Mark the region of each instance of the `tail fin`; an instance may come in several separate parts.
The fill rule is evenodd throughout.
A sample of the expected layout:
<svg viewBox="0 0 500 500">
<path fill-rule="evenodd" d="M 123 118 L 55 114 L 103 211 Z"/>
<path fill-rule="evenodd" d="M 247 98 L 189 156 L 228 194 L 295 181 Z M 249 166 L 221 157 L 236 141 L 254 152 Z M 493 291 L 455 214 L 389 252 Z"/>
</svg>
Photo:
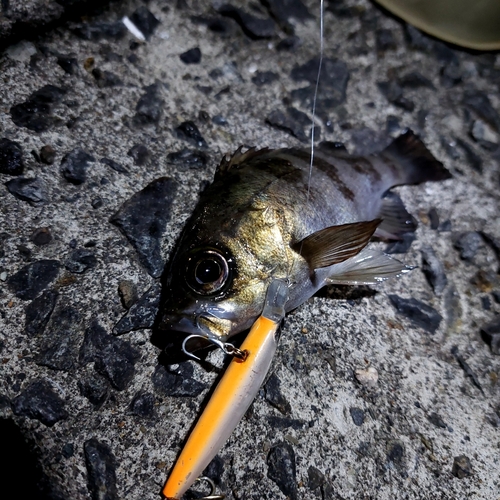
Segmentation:
<svg viewBox="0 0 500 500">
<path fill-rule="evenodd" d="M 417 184 L 428 181 L 439 181 L 448 179 L 452 177 L 450 173 L 440 161 L 436 160 L 417 135 L 408 129 L 405 133 L 396 138 L 389 146 L 382 151 L 381 156 L 388 158 L 394 162 L 401 168 L 402 174 L 402 180 L 401 184 Z"/>
</svg>

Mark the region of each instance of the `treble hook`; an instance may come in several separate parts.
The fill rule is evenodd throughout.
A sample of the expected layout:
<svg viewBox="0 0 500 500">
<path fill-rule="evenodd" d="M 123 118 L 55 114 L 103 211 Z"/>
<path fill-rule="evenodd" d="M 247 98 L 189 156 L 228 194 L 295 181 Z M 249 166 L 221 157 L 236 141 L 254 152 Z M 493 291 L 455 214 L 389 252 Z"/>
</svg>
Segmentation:
<svg viewBox="0 0 500 500">
<path fill-rule="evenodd" d="M 201 359 L 189 351 L 187 349 L 186 345 L 189 340 L 195 338 L 199 338 L 203 339 L 219 348 L 227 355 L 235 357 L 244 361 L 247 358 L 248 354 L 247 352 L 239 349 L 231 343 L 225 342 L 213 337 L 207 335 L 193 334 L 188 336 L 183 340 L 182 345 L 182 350 L 187 356 L 192 358 L 198 361 L 201 361 Z"/>
<path fill-rule="evenodd" d="M 210 486 L 211 489 L 209 494 L 208 495 L 201 498 L 198 500 L 221 500 L 225 499 L 225 495 L 215 495 L 214 493 L 216 488 L 215 484 L 212 479 L 209 478 L 209 477 L 203 476 L 198 478 L 195 480 L 201 482 L 203 481 L 207 482 Z"/>
</svg>

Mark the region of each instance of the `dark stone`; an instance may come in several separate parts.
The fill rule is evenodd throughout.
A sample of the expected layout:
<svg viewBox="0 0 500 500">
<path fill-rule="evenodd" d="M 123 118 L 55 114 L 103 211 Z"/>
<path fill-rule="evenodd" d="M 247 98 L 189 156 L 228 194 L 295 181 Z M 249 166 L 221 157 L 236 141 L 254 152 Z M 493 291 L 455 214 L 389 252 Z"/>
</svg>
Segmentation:
<svg viewBox="0 0 500 500">
<path fill-rule="evenodd" d="M 137 252 L 141 263 L 152 277 L 157 278 L 161 275 L 164 266 L 160 246 L 167 222 L 170 217 L 170 212 L 173 196 L 176 191 L 176 182 L 166 177 L 162 177 L 152 182 L 125 202 L 119 210 L 111 217 L 110 222 L 117 226 L 126 237 Z"/>
<path fill-rule="evenodd" d="M 145 125 L 158 123 L 160 119 L 164 102 L 160 95 L 159 84 L 153 84 L 143 89 L 145 90 L 145 94 L 141 96 L 136 106 L 136 113 L 134 117 L 134 123 L 138 125 Z"/>
<path fill-rule="evenodd" d="M 265 4 L 274 19 L 275 19 L 284 27 L 288 26 L 287 22 L 291 17 L 298 21 L 303 22 L 312 17 L 306 5 L 300 0 L 266 0 Z"/>
<path fill-rule="evenodd" d="M 255 75 L 252 77 L 252 81 L 255 85 L 260 86 L 266 85 L 278 80 L 280 76 L 276 73 L 271 71 L 262 71 L 264 72 L 257 71 Z"/>
<path fill-rule="evenodd" d="M 385 250 L 385 253 L 390 254 L 402 254 L 408 252 L 413 242 L 416 238 L 415 232 L 404 233 L 401 237 L 402 239 L 389 244 L 388 245 Z"/>
<path fill-rule="evenodd" d="M 75 57 L 65 56 L 62 55 L 57 57 L 57 64 L 62 68 L 64 72 L 70 75 L 74 75 L 78 73 L 78 61 Z"/>
<path fill-rule="evenodd" d="M 325 110 L 334 108 L 345 101 L 346 97 L 346 90 L 350 74 L 347 66 L 342 60 L 331 58 L 324 58 L 322 68 L 317 97 L 317 109 Z M 292 99 L 298 100 L 307 109 L 311 108 L 315 92 L 319 65 L 319 58 L 314 58 L 300 66 L 296 66 L 292 69 L 291 76 L 295 82 L 305 81 L 309 82 L 309 87 L 301 88 L 292 91 Z"/>
<path fill-rule="evenodd" d="M 286 442 L 282 442 L 272 446 L 267 458 L 268 471 L 267 476 L 274 482 L 275 482 L 284 495 L 291 500 L 298 500 L 298 494 L 296 478 L 296 469 L 295 454 L 292 446 Z"/>
<path fill-rule="evenodd" d="M 325 481 L 325 477 L 323 473 L 322 474 L 320 470 L 313 466 L 308 467 L 308 487 L 310 490 L 314 490 L 318 488 L 322 485 L 323 485 Z"/>
<path fill-rule="evenodd" d="M 268 115 L 265 122 L 276 128 L 291 134 L 303 142 L 307 142 L 308 138 L 304 130 L 304 125 L 303 123 L 302 116 L 295 115 L 300 119 L 296 120 L 289 113 L 285 114 L 280 110 L 275 110 Z M 306 114 L 296 110 L 295 111 L 306 117 L 309 125 L 311 123 Z"/>
<path fill-rule="evenodd" d="M 449 89 L 457 85 L 462 82 L 462 69 L 458 63 L 454 63 L 452 64 L 447 64 L 442 67 L 440 74 L 440 82 L 443 87 Z"/>
<path fill-rule="evenodd" d="M 101 158 L 99 162 L 108 166 L 117 172 L 121 173 L 128 174 L 128 170 L 120 164 L 117 162 L 111 159 L 105 158 Z"/>
<path fill-rule="evenodd" d="M 457 346 L 452 346 L 451 352 L 463 370 L 466 376 L 470 378 L 475 386 L 484 394 L 482 387 L 479 380 L 470 366 L 460 354 Z"/>
<path fill-rule="evenodd" d="M 160 22 L 145 6 L 141 6 L 133 12 L 133 13 L 130 17 L 130 19 L 135 25 L 140 30 L 147 40 L 151 37 L 156 29 Z"/>
<path fill-rule="evenodd" d="M 483 163 L 481 158 L 468 143 L 459 138 L 456 138 L 456 145 L 465 153 L 465 158 L 472 168 L 477 172 L 482 173 L 482 165 Z"/>
<path fill-rule="evenodd" d="M 138 295 L 136 285 L 132 282 L 127 280 L 123 280 L 119 282 L 118 291 L 122 305 L 128 310 L 138 299 Z"/>
<path fill-rule="evenodd" d="M 112 72 L 99 69 L 100 68 L 95 68 L 92 70 L 92 74 L 96 81 L 98 88 L 108 88 L 122 85 L 122 82 L 120 78 Z"/>
<path fill-rule="evenodd" d="M 104 22 L 84 23 L 72 28 L 73 33 L 81 39 L 96 42 L 106 39 L 116 41 L 120 40 L 129 32 L 122 21 L 117 21 L 115 22 Z"/>
<path fill-rule="evenodd" d="M 432 307 L 424 303 L 413 298 L 408 299 L 404 299 L 396 295 L 389 295 L 389 298 L 397 311 L 407 318 L 418 327 L 422 328 L 433 335 L 441 323 L 442 316 Z"/>
<path fill-rule="evenodd" d="M 49 324 L 45 329 L 37 360 L 37 364 L 48 367 L 55 370 L 70 371 L 74 369 L 78 354 L 78 345 L 81 338 L 80 324 L 82 317 L 74 307 L 61 305 L 52 313 Z"/>
<path fill-rule="evenodd" d="M 205 389 L 205 385 L 194 379 L 193 376 L 194 370 L 192 365 L 188 362 L 178 364 L 166 367 L 162 365 L 158 365 L 155 370 L 152 377 L 153 385 L 157 392 L 163 396 L 180 397 L 196 397 Z"/>
<path fill-rule="evenodd" d="M 455 457 L 452 468 L 452 474 L 456 477 L 460 479 L 467 477 L 473 476 L 473 470 L 472 465 L 469 458 L 464 455 L 460 455 L 462 456 Z"/>
<path fill-rule="evenodd" d="M 45 85 L 45 86 L 31 94 L 27 101 L 15 105 L 11 107 L 10 112 L 12 120 L 17 126 L 25 127 L 36 132 L 42 132 L 47 130 L 53 125 L 54 121 L 51 115 L 51 105 L 60 101 L 65 94 L 67 90 L 51 85 Z"/>
<path fill-rule="evenodd" d="M 391 103 L 407 111 L 413 111 L 415 107 L 414 103 L 403 96 L 403 90 L 397 81 L 393 80 L 382 82 L 378 82 L 377 85 L 382 93 L 387 99 Z"/>
<path fill-rule="evenodd" d="M 470 109 L 476 112 L 478 116 L 491 125 L 496 131 L 500 133 L 500 116 L 499 114 L 492 105 L 487 95 L 483 92 L 476 90 L 467 90 L 464 94 L 463 103 Z"/>
<path fill-rule="evenodd" d="M 385 133 L 373 130 L 367 127 L 364 127 L 359 129 L 355 129 L 351 131 L 351 140 L 355 146 L 354 154 L 358 156 L 367 156 L 379 152 L 389 145 L 392 139 L 385 134 Z M 403 206 L 402 200 L 400 203 Z"/>
<path fill-rule="evenodd" d="M 472 260 L 483 243 L 483 239 L 479 233 L 472 231 L 461 233 L 454 237 L 453 246 L 459 251 L 461 260 Z"/>
<path fill-rule="evenodd" d="M 40 153 L 40 158 L 42 162 L 48 165 L 52 165 L 54 163 L 56 155 L 56 151 L 53 147 L 49 145 L 46 145 L 41 148 Z"/>
<path fill-rule="evenodd" d="M 135 144 L 126 154 L 134 159 L 134 165 L 141 166 L 145 165 L 148 159 L 150 154 L 147 148 L 142 144 Z"/>
<path fill-rule="evenodd" d="M 264 387 L 265 395 L 265 399 L 273 406 L 277 409 L 283 414 L 286 415 L 291 412 L 291 408 L 290 404 L 283 395 L 280 390 L 280 381 L 277 376 L 273 373 L 269 378 Z"/>
<path fill-rule="evenodd" d="M 0 173 L 14 176 L 23 174 L 24 169 L 22 146 L 18 143 L 5 138 L 0 138 Z"/>
<path fill-rule="evenodd" d="M 30 239 L 35 245 L 39 246 L 43 246 L 49 244 L 52 240 L 52 236 L 49 227 L 41 227 L 43 228 L 38 228 L 30 235 Z"/>
<path fill-rule="evenodd" d="M 377 52 L 384 52 L 388 50 L 395 50 L 397 47 L 397 45 L 391 30 L 381 28 L 383 29 L 377 29 L 375 33 L 375 39 Z"/>
<path fill-rule="evenodd" d="M 224 461 L 217 455 L 216 455 L 202 473 L 202 476 L 207 477 L 213 480 L 216 485 L 220 484 L 224 471 Z"/>
<path fill-rule="evenodd" d="M 208 160 L 208 156 L 204 152 L 197 150 L 192 150 L 185 148 L 177 152 L 169 153 L 167 156 L 167 161 L 170 163 L 181 166 L 187 168 L 202 168 L 206 167 Z"/>
<path fill-rule="evenodd" d="M 407 477 L 405 462 L 405 449 L 403 443 L 397 440 L 394 440 L 389 442 L 387 446 L 386 457 L 388 465 L 393 465 L 398 471 L 402 477 Z"/>
<path fill-rule="evenodd" d="M 152 417 L 154 414 L 154 406 L 155 398 L 152 393 L 141 393 L 135 395 L 131 403 L 130 408 L 131 412 L 135 415 L 143 418 Z"/>
<path fill-rule="evenodd" d="M 365 416 L 365 411 L 360 408 L 355 407 L 351 407 L 349 410 L 352 419 L 354 424 L 357 426 L 361 426 L 364 422 Z"/>
<path fill-rule="evenodd" d="M 61 162 L 61 172 L 67 181 L 75 185 L 80 185 L 86 181 L 86 171 L 89 162 L 94 162 L 95 158 L 81 149 L 79 148 L 75 148 L 64 156 Z"/>
<path fill-rule="evenodd" d="M 65 268 L 69 271 L 73 273 L 79 274 L 83 273 L 89 269 L 94 268 L 97 264 L 97 260 L 93 252 L 84 248 L 80 248 L 72 252 L 68 258 L 65 263 Z"/>
<path fill-rule="evenodd" d="M 60 264 L 55 260 L 40 260 L 27 265 L 7 279 L 7 284 L 10 290 L 19 298 L 23 300 L 32 300 L 41 292 L 51 284 L 58 276 Z"/>
<path fill-rule="evenodd" d="M 102 198 L 100 197 L 96 197 L 91 200 L 91 204 L 92 208 L 96 209 L 101 208 L 104 204 L 104 202 Z"/>
<path fill-rule="evenodd" d="M 31 382 L 12 402 L 12 409 L 15 415 L 22 416 L 38 420 L 45 425 L 50 427 L 62 420 L 68 418 L 68 413 L 64 406 L 64 402 L 56 392 L 48 381 L 44 379 L 38 379 Z"/>
<path fill-rule="evenodd" d="M 308 424 L 304 420 L 296 419 L 285 417 L 281 417 L 272 415 L 272 416 L 267 417 L 268 424 L 270 428 L 277 429 L 287 429 L 291 428 L 297 430 L 302 430 Z"/>
<path fill-rule="evenodd" d="M 221 115 L 214 115 L 212 119 L 212 123 L 213 123 L 220 126 L 227 126 L 228 124 L 228 122 L 226 118 Z"/>
<path fill-rule="evenodd" d="M 492 353 L 496 355 L 500 355 L 500 316 L 496 316 L 492 321 L 481 327 L 481 336 L 484 341 L 490 346 Z"/>
<path fill-rule="evenodd" d="M 74 456 L 74 447 L 73 443 L 67 443 L 62 447 L 61 452 L 62 456 L 67 459 L 72 458 L 70 457 Z"/>
<path fill-rule="evenodd" d="M 183 53 L 179 56 L 182 62 L 186 64 L 196 64 L 200 63 L 202 54 L 201 55 L 201 51 L 198 46 L 194 48 L 190 49 Z"/>
<path fill-rule="evenodd" d="M 447 284 L 447 280 L 442 263 L 437 257 L 434 251 L 431 247 L 425 247 L 421 249 L 422 257 L 422 270 L 428 282 L 433 289 L 436 296 L 440 296 L 443 292 Z"/>
<path fill-rule="evenodd" d="M 301 44 L 301 39 L 297 36 L 290 36 L 280 41 L 276 46 L 277 51 L 294 51 L 299 48 Z"/>
<path fill-rule="evenodd" d="M 446 423 L 443 420 L 441 416 L 434 412 L 429 415 L 428 416 L 428 420 L 434 425 L 439 428 L 446 429 L 447 427 Z"/>
<path fill-rule="evenodd" d="M 243 10 L 229 4 L 223 4 L 215 7 L 218 13 L 224 16 L 234 19 L 239 25 L 247 36 L 252 39 L 271 38 L 276 34 L 275 25 L 274 21 L 270 18 L 263 18 L 252 15 Z"/>
<path fill-rule="evenodd" d="M 412 71 L 403 76 L 398 79 L 398 82 L 400 86 L 405 88 L 416 89 L 424 87 L 425 88 L 433 89 L 435 88 L 431 81 L 427 78 L 417 71 Z"/>
<path fill-rule="evenodd" d="M 45 186 L 42 180 L 38 178 L 31 178 L 17 177 L 5 183 L 5 184 L 9 192 L 17 198 L 23 201 L 26 201 L 33 205 L 37 205 L 42 204 L 47 201 L 47 198 Z"/>
<path fill-rule="evenodd" d="M 103 377 L 96 373 L 91 373 L 90 375 L 78 381 L 78 385 L 81 395 L 85 397 L 98 409 L 103 405 L 109 396 L 110 388 L 109 382 Z"/>
<path fill-rule="evenodd" d="M 430 228 L 436 231 L 439 227 L 440 222 L 439 219 L 439 215 L 436 209 L 436 208 L 433 207 L 429 210 L 428 215 L 430 223 Z"/>
<path fill-rule="evenodd" d="M 25 307 L 25 333 L 31 337 L 41 335 L 44 331 L 47 324 L 53 311 L 58 298 L 58 292 L 51 290 L 47 290 L 42 294 L 36 298 L 29 304 Z"/>
<path fill-rule="evenodd" d="M 423 51 L 429 53 L 431 53 L 434 47 L 434 41 L 428 36 L 423 33 L 419 30 L 408 23 L 404 23 L 405 35 L 408 43 L 411 48 Z"/>
<path fill-rule="evenodd" d="M 119 496 L 116 483 L 116 471 L 117 465 L 116 460 L 110 448 L 107 444 L 100 442 L 95 438 L 87 440 L 84 444 L 84 449 L 86 466 L 88 474 L 88 487 L 92 500 L 119 500 Z"/>
<path fill-rule="evenodd" d="M 207 148 L 207 144 L 196 125 L 195 125 L 193 121 L 185 121 L 178 126 L 175 130 L 177 137 L 190 143 L 197 147 Z"/>
<path fill-rule="evenodd" d="M 387 118 L 386 123 L 386 133 L 392 135 L 390 134 L 400 133 L 401 131 L 401 125 L 398 117 L 397 117 L 393 115 L 389 115 Z"/>
</svg>

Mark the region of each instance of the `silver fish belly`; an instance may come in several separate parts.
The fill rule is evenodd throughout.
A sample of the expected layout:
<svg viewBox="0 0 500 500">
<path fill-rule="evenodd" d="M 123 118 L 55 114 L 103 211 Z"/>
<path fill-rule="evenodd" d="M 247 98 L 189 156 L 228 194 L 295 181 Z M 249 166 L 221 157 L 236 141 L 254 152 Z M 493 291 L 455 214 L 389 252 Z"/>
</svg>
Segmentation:
<svg viewBox="0 0 500 500">
<path fill-rule="evenodd" d="M 216 172 L 214 181 L 204 192 L 177 245 L 169 264 L 165 286 L 166 301 L 161 306 L 161 329 L 207 336 L 224 340 L 250 327 L 261 312 L 267 288 L 272 279 L 286 279 L 289 284 L 289 299 L 285 307 L 287 311 L 294 309 L 328 283 L 359 284 L 372 284 L 408 271 L 406 266 L 384 254 L 370 250 L 366 246 L 373 235 L 388 239 L 400 239 L 404 233 L 416 229 L 413 220 L 397 197 L 390 194 L 389 189 L 395 186 L 448 179 L 450 174 L 413 133 L 409 130 L 378 154 L 365 157 L 350 156 L 345 149 L 324 143 L 317 148 L 310 173 L 310 151 L 300 149 L 250 150 L 242 152 L 241 148 L 230 157 L 225 157 Z"/>
</svg>

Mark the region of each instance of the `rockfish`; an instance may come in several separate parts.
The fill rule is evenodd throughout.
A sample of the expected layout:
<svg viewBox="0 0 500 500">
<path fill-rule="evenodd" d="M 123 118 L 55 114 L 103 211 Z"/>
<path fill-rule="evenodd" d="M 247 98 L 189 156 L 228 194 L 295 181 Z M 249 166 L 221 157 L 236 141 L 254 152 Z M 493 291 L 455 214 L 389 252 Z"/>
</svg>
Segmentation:
<svg viewBox="0 0 500 500">
<path fill-rule="evenodd" d="M 316 149 L 310 170 L 311 152 L 304 149 L 239 149 L 231 156 L 226 155 L 216 171 L 214 181 L 203 193 L 179 240 L 168 267 L 165 292 L 166 300 L 161 306 L 161 329 L 225 340 L 251 327 L 262 311 L 268 286 L 273 279 L 287 280 L 288 288 L 287 312 L 294 309 L 327 284 L 373 284 L 406 272 L 410 269 L 398 261 L 366 246 L 373 235 L 386 239 L 400 239 L 405 232 L 415 231 L 415 223 L 402 204 L 401 199 L 389 191 L 393 186 L 443 180 L 452 177 L 440 161 L 436 160 L 416 135 L 408 130 L 379 153 L 364 157 L 350 155 L 344 148 L 332 143 L 322 143 Z"/>
</svg>

